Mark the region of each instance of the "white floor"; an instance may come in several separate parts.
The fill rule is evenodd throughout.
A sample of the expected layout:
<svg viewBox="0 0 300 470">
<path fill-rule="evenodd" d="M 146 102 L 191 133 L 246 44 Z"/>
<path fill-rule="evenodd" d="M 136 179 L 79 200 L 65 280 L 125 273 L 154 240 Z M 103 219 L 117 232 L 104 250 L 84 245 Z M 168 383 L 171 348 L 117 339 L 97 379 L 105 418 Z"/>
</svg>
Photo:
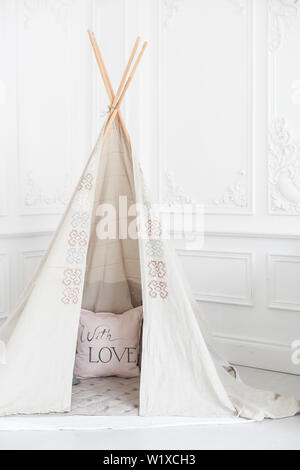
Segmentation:
<svg viewBox="0 0 300 470">
<path fill-rule="evenodd" d="M 234 449 L 271 449 L 300 450 L 300 414 L 297 417 L 273 421 L 267 420 L 262 423 L 250 423 L 238 425 L 201 425 L 145 429 L 80 431 L 38 431 L 0 432 L 0 449 L 91 449 L 95 450 L 134 449 Z M 300 376 L 295 376 L 239 367 L 242 378 L 250 384 L 259 388 L 269 389 L 286 394 L 293 394 L 300 398 Z"/>
</svg>

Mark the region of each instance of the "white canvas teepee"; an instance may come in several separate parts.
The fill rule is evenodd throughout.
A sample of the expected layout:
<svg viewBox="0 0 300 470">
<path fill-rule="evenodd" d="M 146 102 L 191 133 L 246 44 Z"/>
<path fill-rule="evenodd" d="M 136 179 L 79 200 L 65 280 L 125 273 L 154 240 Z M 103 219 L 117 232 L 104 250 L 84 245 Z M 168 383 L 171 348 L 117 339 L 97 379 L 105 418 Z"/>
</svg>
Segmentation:
<svg viewBox="0 0 300 470">
<path fill-rule="evenodd" d="M 18 306 L 0 330 L 0 415 L 45 413 L 69 411 L 71 407 L 72 379 L 79 319 L 81 308 L 119 313 L 143 303 L 143 331 L 139 415 L 145 416 L 171 416 L 226 417 L 239 416 L 258 420 L 268 417 L 274 418 L 293 415 L 300 411 L 300 404 L 296 399 L 281 397 L 275 393 L 254 390 L 242 383 L 233 368 L 217 356 L 210 346 L 196 304 L 189 291 L 169 241 L 163 237 L 163 227 L 149 200 L 138 161 L 132 153 L 126 130 L 119 111 L 122 86 L 114 98 L 98 48 L 92 35 L 90 35 L 97 59 L 109 93 L 112 109 L 50 246 Z M 138 239 L 120 238 L 105 240 L 98 239 L 96 227 L 99 221 L 98 205 L 109 203 L 118 208 L 119 196 L 125 196 L 129 202 L 137 202 L 141 209 L 137 213 L 137 222 L 143 233 Z"/>
</svg>

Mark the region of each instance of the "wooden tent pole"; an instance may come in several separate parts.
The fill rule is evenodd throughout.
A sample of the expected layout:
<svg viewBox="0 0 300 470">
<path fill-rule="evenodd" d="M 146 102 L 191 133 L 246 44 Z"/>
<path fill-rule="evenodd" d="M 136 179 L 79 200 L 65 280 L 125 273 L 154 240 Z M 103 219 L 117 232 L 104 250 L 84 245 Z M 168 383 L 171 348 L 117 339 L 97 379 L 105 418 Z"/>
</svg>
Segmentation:
<svg viewBox="0 0 300 470">
<path fill-rule="evenodd" d="M 127 77 L 129 70 L 135 55 L 140 41 L 140 37 L 137 37 L 132 51 L 128 62 L 123 74 L 121 81 L 116 94 L 113 101 L 112 106 L 115 106 L 118 100 L 121 93 Z"/>
<path fill-rule="evenodd" d="M 93 48 L 96 59 L 103 81 L 111 104 L 112 106 L 115 98 L 112 86 L 107 73 L 101 54 L 99 47 L 95 39 L 93 31 L 88 30 L 88 34 Z M 130 138 L 123 119 L 120 110 L 118 113 L 119 120 L 123 130 L 129 149 L 131 148 Z M 130 65 L 132 61 L 137 48 L 139 41 L 138 37 L 134 46 L 133 51 L 130 57 Z M 128 73 L 129 67 L 126 67 Z M 119 88 L 118 91 L 119 93 Z"/>
<path fill-rule="evenodd" d="M 142 49 L 139 54 L 137 58 L 130 74 L 127 80 L 120 97 L 118 101 L 115 106 L 115 109 L 113 109 L 109 118 L 104 132 L 103 139 L 105 139 L 112 124 L 116 116 L 119 111 L 119 107 L 121 104 L 125 96 L 127 90 L 132 80 L 138 66 L 142 57 L 147 46 L 147 42 L 144 42 Z"/>
<path fill-rule="evenodd" d="M 111 84 L 109 80 L 99 48 L 95 40 L 94 35 L 92 31 L 88 30 L 88 34 L 93 48 L 96 59 L 102 78 L 108 95 L 111 103 L 113 102 L 114 96 Z"/>
</svg>

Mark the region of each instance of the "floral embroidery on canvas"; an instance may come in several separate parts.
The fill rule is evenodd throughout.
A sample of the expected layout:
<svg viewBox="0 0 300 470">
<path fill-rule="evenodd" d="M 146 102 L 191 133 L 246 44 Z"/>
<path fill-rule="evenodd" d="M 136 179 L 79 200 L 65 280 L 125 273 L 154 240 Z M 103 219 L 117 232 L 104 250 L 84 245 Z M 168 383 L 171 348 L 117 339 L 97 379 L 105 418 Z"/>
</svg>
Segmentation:
<svg viewBox="0 0 300 470">
<path fill-rule="evenodd" d="M 81 269 L 66 269 L 64 272 L 63 280 L 63 284 L 66 286 L 70 286 L 72 284 L 76 286 L 80 285 L 81 283 L 81 276 L 82 272 Z"/>
<path fill-rule="evenodd" d="M 168 293 L 167 286 L 166 282 L 153 280 L 148 283 L 149 293 L 149 294 L 152 298 L 156 298 L 160 295 L 161 299 L 165 299 L 168 297 Z"/>
<path fill-rule="evenodd" d="M 164 253 L 163 250 L 162 242 L 159 240 L 148 240 L 146 243 L 146 253 L 149 257 L 154 258 L 162 258 Z"/>
<path fill-rule="evenodd" d="M 90 190 L 92 189 L 93 175 L 90 173 L 88 173 L 82 177 L 78 186 L 78 190 L 80 191 L 85 190 Z"/>
<path fill-rule="evenodd" d="M 79 192 L 77 192 L 75 196 L 74 201 L 72 205 L 72 209 L 75 211 L 79 211 L 84 212 L 89 210 L 90 206 L 90 202 L 89 193 Z"/>
<path fill-rule="evenodd" d="M 79 288 L 75 288 L 68 287 L 63 290 L 63 296 L 61 300 L 64 304 L 71 304 L 69 303 L 77 304 L 79 299 Z"/>
<path fill-rule="evenodd" d="M 143 195 L 144 203 L 147 208 L 151 208 L 151 194 L 149 189 L 145 181 L 143 174 L 142 175 L 142 191 Z M 143 173 L 141 169 L 140 168 L 141 173 Z"/>
<path fill-rule="evenodd" d="M 151 210 L 152 206 L 150 201 L 146 200 L 143 201 L 145 202 L 143 202 L 145 210 L 149 213 Z"/>
<path fill-rule="evenodd" d="M 166 266 L 164 262 L 162 261 L 157 261 L 151 260 L 148 264 L 149 271 L 149 275 L 153 277 L 163 278 L 166 274 Z"/>
<path fill-rule="evenodd" d="M 65 261 L 67 265 L 78 265 L 84 263 L 86 255 L 89 236 L 88 235 L 88 229 L 90 217 L 89 213 L 93 201 L 88 191 L 92 190 L 94 177 L 92 172 L 87 172 L 81 179 L 78 185 L 71 208 L 70 225 L 70 232 L 68 236 L 68 243 L 69 247 L 66 252 L 66 256 Z M 66 304 L 76 304 L 79 300 L 80 296 L 83 273 L 82 269 L 75 269 L 69 268 L 64 270 L 62 282 L 63 289 L 61 301 Z M 95 167 L 95 155 L 89 163 L 89 171 Z"/>
<path fill-rule="evenodd" d="M 74 229 L 80 228 L 82 229 L 87 228 L 89 216 L 89 213 L 87 212 L 82 212 L 84 213 L 79 212 L 76 212 L 72 215 L 71 224 Z"/>
<path fill-rule="evenodd" d="M 84 260 L 85 254 L 85 249 L 81 247 L 74 247 L 69 249 L 68 248 L 66 260 L 67 264 L 82 264 Z"/>
<path fill-rule="evenodd" d="M 159 220 L 155 219 L 148 219 L 146 223 L 146 227 L 147 235 L 149 238 L 157 238 L 161 237 L 162 233 L 162 229 Z"/>
<path fill-rule="evenodd" d="M 63 277 L 62 284 L 65 286 L 63 290 L 62 295 L 61 301 L 66 304 L 70 304 L 71 303 L 75 304 L 79 301 L 80 288 L 78 287 L 81 283 L 82 279 L 82 273 L 81 269 L 65 269 L 63 273 Z"/>
<path fill-rule="evenodd" d="M 71 232 L 69 235 L 68 244 L 71 246 L 77 246 L 75 245 L 83 246 L 87 245 L 87 233 L 84 231 L 80 231 L 80 232 L 74 229 Z"/>
</svg>

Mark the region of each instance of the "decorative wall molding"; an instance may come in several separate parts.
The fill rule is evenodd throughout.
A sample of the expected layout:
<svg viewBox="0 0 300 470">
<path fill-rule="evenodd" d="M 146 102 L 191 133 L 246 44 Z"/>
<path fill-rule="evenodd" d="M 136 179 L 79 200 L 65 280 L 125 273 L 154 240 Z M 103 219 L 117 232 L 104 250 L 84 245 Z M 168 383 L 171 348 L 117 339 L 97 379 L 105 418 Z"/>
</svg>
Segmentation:
<svg viewBox="0 0 300 470">
<path fill-rule="evenodd" d="M 245 48 L 247 56 L 247 119 L 246 160 L 244 168 L 237 171 L 233 177 L 233 181 L 227 183 L 224 194 L 207 203 L 204 208 L 205 214 L 212 215 L 253 215 L 253 86 L 253 70 L 254 32 L 253 9 L 252 0 L 227 0 L 245 17 L 247 36 Z M 166 141 L 164 124 L 166 121 L 166 112 L 165 89 L 167 85 L 166 74 L 167 51 L 166 40 L 168 32 L 164 27 L 160 35 L 159 54 L 159 91 L 158 95 L 160 100 L 159 109 L 159 147 L 160 151 L 158 164 L 160 185 L 159 190 L 159 199 L 164 202 L 167 198 L 164 187 L 167 184 L 177 188 L 173 194 L 173 198 L 176 202 L 178 196 L 180 200 L 191 200 L 174 176 L 170 171 L 166 162 L 167 145 Z M 171 19 L 178 11 L 177 2 L 164 2 L 162 25 L 165 25 L 166 6 L 168 12 L 172 11 Z M 193 203 L 200 203 L 200 201 L 193 201 Z M 173 180 L 172 184 L 169 179 Z"/>
<path fill-rule="evenodd" d="M 70 174 L 68 173 L 64 175 L 62 184 L 56 186 L 49 191 L 42 187 L 34 177 L 32 172 L 26 172 L 26 178 L 24 200 L 24 208 L 25 212 L 33 209 L 39 209 L 42 211 L 46 209 L 63 210 L 69 202 L 72 192 L 72 179 Z"/>
<path fill-rule="evenodd" d="M 205 231 L 204 234 L 205 237 L 232 238 L 247 238 L 254 239 L 277 240 L 293 240 L 300 241 L 300 234 L 286 233 L 272 233 L 250 232 L 241 232 L 209 231 Z M 51 230 L 47 230 L 49 231 L 20 232 L 0 233 L 0 239 L 11 239 L 9 240 L 24 238 L 52 237 L 55 232 Z"/>
<path fill-rule="evenodd" d="M 276 269 L 280 269 L 280 266 L 291 264 L 295 264 L 299 265 L 299 279 L 300 277 L 300 256 L 281 255 L 273 254 L 268 254 L 267 257 L 268 279 L 269 303 L 268 307 L 272 309 L 276 309 L 288 311 L 295 311 L 300 312 L 300 293 L 299 296 L 299 301 L 291 300 L 288 298 L 278 298 L 278 292 L 276 274 Z"/>
<path fill-rule="evenodd" d="M 300 215 L 300 143 L 293 137 L 292 132 L 288 129 L 287 120 L 282 118 L 275 118 L 272 125 L 269 142 L 269 213 L 279 215 Z"/>
<path fill-rule="evenodd" d="M 164 19 L 163 24 L 165 28 L 167 28 L 181 8 L 183 3 L 183 0 L 163 0 L 164 14 Z"/>
<path fill-rule="evenodd" d="M 208 214 L 219 215 L 223 214 L 232 215 L 253 215 L 253 162 L 254 158 L 253 151 L 253 90 L 254 86 L 253 82 L 254 28 L 253 5 L 252 0 L 227 0 L 234 6 L 237 13 L 246 17 L 247 25 L 247 41 L 246 45 L 247 63 L 247 84 L 248 88 L 247 93 L 247 147 L 246 151 L 247 153 L 246 166 L 236 171 L 231 181 L 227 183 L 224 193 L 211 201 L 205 211 Z"/>
<path fill-rule="evenodd" d="M 5 318 L 8 314 L 9 310 L 10 298 L 10 281 L 9 262 L 8 253 L 0 253 L 0 318 Z"/>
<path fill-rule="evenodd" d="M 186 194 L 184 188 L 177 184 L 175 177 L 173 172 L 165 171 L 165 182 L 164 187 L 165 191 L 164 196 L 164 202 L 171 206 L 175 204 L 194 204 L 197 202 L 190 197 L 190 196 Z"/>
<path fill-rule="evenodd" d="M 40 231 L 16 232 L 4 233 L 0 233 L 0 240 L 3 239 L 11 240 L 23 238 L 32 238 L 45 237 L 49 237 L 53 236 L 55 232 L 50 230 L 48 231 Z"/>
<path fill-rule="evenodd" d="M 292 350 L 291 345 L 283 343 L 266 340 L 258 340 L 250 337 L 213 334 L 215 346 L 222 356 L 235 365 L 240 365 L 267 370 L 281 371 L 287 373 L 299 375 L 300 373 L 300 366 L 294 365 L 291 360 Z"/>
<path fill-rule="evenodd" d="M 293 134 L 288 117 L 282 114 L 280 103 L 280 96 L 286 92 L 286 84 L 281 84 L 280 80 L 282 67 L 280 62 L 281 55 L 276 53 L 283 45 L 289 31 L 297 25 L 300 26 L 300 0 L 268 0 L 269 10 L 268 37 L 269 45 L 268 70 L 269 108 L 268 125 L 269 133 L 268 156 L 268 215 L 295 216 L 300 214 L 300 142 Z M 287 113 L 285 106 L 283 113 Z M 284 53 L 289 54 L 290 50 Z"/>
<path fill-rule="evenodd" d="M 180 249 L 176 252 L 182 257 L 202 258 L 201 266 L 204 259 L 220 260 L 221 262 L 225 260 L 242 261 L 244 265 L 245 279 L 245 290 L 246 294 L 236 295 L 235 296 L 224 293 L 212 292 L 208 293 L 203 291 L 193 291 L 194 298 L 198 301 L 210 302 L 224 304 L 235 305 L 253 307 L 252 267 L 253 263 L 252 258 L 252 253 L 223 252 L 219 252 L 199 250 L 184 250 Z M 226 287 L 224 287 L 225 291 Z"/>
<path fill-rule="evenodd" d="M 277 240 L 295 240 L 300 241 L 300 234 L 269 233 L 249 232 L 233 232 L 213 231 L 215 232 L 209 231 L 204 231 L 204 237 L 232 238 L 245 238 L 254 239 Z"/>
<path fill-rule="evenodd" d="M 3 177 L 6 175 L 6 171 L 5 171 L 0 162 L 0 185 L 1 183 L 0 192 L 0 217 L 4 217 L 8 215 L 7 200 L 7 194 L 8 190 L 7 185 L 7 178 Z"/>
<path fill-rule="evenodd" d="M 1 106 L 2 102 L 1 104 L 1 96 L 0 97 L 0 117 L 1 121 L 2 137 L 0 143 L 0 151 L 1 155 L 0 162 L 0 217 L 8 216 L 8 191 L 9 193 L 8 182 L 9 180 L 7 168 L 7 158 L 5 157 L 6 151 L 6 142 L 8 138 L 6 135 L 9 132 L 6 132 L 6 128 L 4 123 L 8 122 L 5 106 Z M 5 63 L 4 61 L 3 67 Z M 1 89 L 0 94 L 1 95 Z"/>
<path fill-rule="evenodd" d="M 270 52 L 274 53 L 282 46 L 285 39 L 290 29 L 295 26 L 296 23 L 300 16 L 300 0 L 269 0 L 269 18 L 270 24 L 269 47 Z"/>
<path fill-rule="evenodd" d="M 224 207 L 231 208 L 233 207 L 242 209 L 248 207 L 247 181 L 247 170 L 239 170 L 236 174 L 235 180 L 229 185 L 227 187 L 223 195 L 218 199 L 212 201 L 212 205 L 220 207 Z"/>
<path fill-rule="evenodd" d="M 24 16 L 24 26 L 27 30 L 31 27 L 33 22 L 38 20 L 39 15 L 47 13 L 51 15 L 56 24 L 60 27 L 65 31 L 67 30 L 68 19 L 70 10 L 73 2 L 74 5 L 74 0 L 23 0 Z"/>
<path fill-rule="evenodd" d="M 245 13 L 247 0 L 226 0 L 231 4 L 232 4 L 235 10 L 238 14 L 242 14 Z"/>
<path fill-rule="evenodd" d="M 71 194 L 72 188 L 71 174 L 73 175 L 77 164 L 74 160 L 75 155 L 73 143 L 74 139 L 74 121 L 72 117 L 72 109 L 75 98 L 75 89 L 71 78 L 75 65 L 71 59 L 73 52 L 73 40 L 76 35 L 75 28 L 68 28 L 71 18 L 77 19 L 79 12 L 78 2 L 71 0 L 20 0 L 16 5 L 17 25 L 18 31 L 16 47 L 16 58 L 18 79 L 16 83 L 17 89 L 17 117 L 18 147 L 17 170 L 19 174 L 19 215 L 36 215 L 61 214 L 64 210 Z M 40 165 L 35 169 L 34 157 L 38 158 L 38 152 L 36 143 L 31 146 L 31 141 L 26 124 L 31 117 L 31 106 L 27 96 L 32 96 L 32 101 L 36 99 L 30 83 L 26 55 L 32 56 L 32 63 L 38 63 L 38 50 L 31 46 L 33 34 L 39 36 L 41 27 L 51 22 L 51 29 L 59 28 L 60 37 L 64 37 L 61 48 L 66 65 L 67 75 L 64 70 L 65 82 L 69 81 L 68 87 L 63 89 L 64 99 L 57 118 L 65 128 L 64 153 L 61 159 L 60 172 L 65 171 L 65 175 L 61 177 L 60 173 L 56 176 L 52 174 L 47 175 L 46 170 Z M 48 48 L 51 41 L 50 33 L 46 27 L 44 41 Z M 53 97 L 62 91 L 54 79 Z M 51 156 L 48 152 L 44 165 L 51 165 Z M 53 41 L 53 55 L 57 50 L 57 42 Z M 56 151 L 52 162 L 59 164 Z M 44 129 L 47 129 L 48 118 L 46 116 Z M 33 109 L 37 108 L 36 102 L 32 104 Z M 44 143 L 40 142 L 42 154 Z M 58 57 L 58 61 L 62 61 L 62 57 Z M 45 187 L 45 179 L 49 184 Z M 32 115 L 33 121 L 37 117 Z M 39 139 L 38 132 L 35 139 Z M 27 97 L 24 101 L 22 97 Z"/>
</svg>

